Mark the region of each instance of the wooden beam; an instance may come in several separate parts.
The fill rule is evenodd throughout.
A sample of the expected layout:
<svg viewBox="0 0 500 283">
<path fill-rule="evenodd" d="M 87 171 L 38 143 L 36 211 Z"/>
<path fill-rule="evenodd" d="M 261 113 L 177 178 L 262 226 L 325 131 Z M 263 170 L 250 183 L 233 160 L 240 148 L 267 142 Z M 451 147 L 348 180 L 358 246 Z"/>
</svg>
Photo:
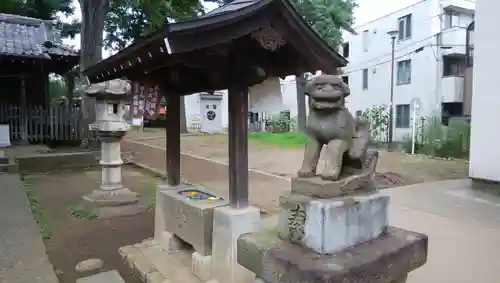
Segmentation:
<svg viewBox="0 0 500 283">
<path fill-rule="evenodd" d="M 177 93 L 167 92 L 166 95 L 167 109 L 166 118 L 167 122 L 166 133 L 166 175 L 167 181 L 170 186 L 176 186 L 180 184 L 180 107 L 180 97 Z"/>
</svg>

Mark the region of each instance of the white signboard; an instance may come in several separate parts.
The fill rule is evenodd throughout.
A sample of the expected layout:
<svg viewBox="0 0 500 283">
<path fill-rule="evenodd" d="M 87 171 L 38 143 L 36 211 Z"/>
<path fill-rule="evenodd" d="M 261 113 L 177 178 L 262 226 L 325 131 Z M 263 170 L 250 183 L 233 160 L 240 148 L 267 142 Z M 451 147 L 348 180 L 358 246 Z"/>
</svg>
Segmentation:
<svg viewBox="0 0 500 283">
<path fill-rule="evenodd" d="M 10 137 L 10 132 L 9 125 L 7 124 L 3 124 L 1 125 L 0 126 L 0 147 L 9 147 L 11 146 Z"/>
</svg>

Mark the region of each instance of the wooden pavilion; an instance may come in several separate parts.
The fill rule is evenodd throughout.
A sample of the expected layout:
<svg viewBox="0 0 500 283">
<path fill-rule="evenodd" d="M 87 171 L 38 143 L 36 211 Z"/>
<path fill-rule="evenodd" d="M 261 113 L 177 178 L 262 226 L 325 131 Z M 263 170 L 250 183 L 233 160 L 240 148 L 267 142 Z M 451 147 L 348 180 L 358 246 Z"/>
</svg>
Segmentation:
<svg viewBox="0 0 500 283">
<path fill-rule="evenodd" d="M 247 132 L 248 112 L 248 87 L 261 82 L 270 76 L 283 77 L 308 71 L 322 70 L 327 73 L 335 73 L 337 68 L 347 65 L 347 61 L 319 37 L 308 25 L 296 11 L 288 0 L 235 0 L 199 18 L 179 23 L 165 23 L 164 27 L 151 36 L 88 68 L 83 72 L 92 83 L 100 82 L 122 77 L 135 81 L 147 80 L 159 85 L 165 93 L 168 107 L 167 118 L 167 151 L 166 156 L 168 184 L 174 186 L 180 184 L 180 119 L 179 108 L 171 105 L 180 105 L 180 96 L 198 92 L 228 89 L 229 127 L 229 197 L 232 207 L 244 207 L 248 205 L 248 136 Z"/>
</svg>

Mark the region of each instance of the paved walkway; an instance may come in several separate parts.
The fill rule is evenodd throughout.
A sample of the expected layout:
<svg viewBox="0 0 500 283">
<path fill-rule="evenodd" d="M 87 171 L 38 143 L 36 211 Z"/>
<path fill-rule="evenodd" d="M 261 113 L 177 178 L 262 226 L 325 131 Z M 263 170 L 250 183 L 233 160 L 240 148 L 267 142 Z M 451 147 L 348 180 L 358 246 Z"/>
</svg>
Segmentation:
<svg viewBox="0 0 500 283">
<path fill-rule="evenodd" d="M 43 243 L 39 234 L 37 225 L 34 220 L 29 209 L 29 205 L 27 197 L 21 185 L 19 175 L 15 174 L 1 174 L 0 179 L 1 187 L 0 194 L 0 282 L 17 283 L 57 283 L 58 281 L 52 266 L 48 260 Z"/>
<path fill-rule="evenodd" d="M 464 179 L 449 181 L 435 182 L 390 189 L 384 192 L 391 196 L 390 217 L 390 224 L 405 229 L 421 232 L 429 236 L 429 245 L 428 264 L 410 274 L 408 283 L 449 283 L 470 283 L 474 282 L 489 283 L 499 283 L 500 261 L 498 257 L 500 253 L 500 198 L 477 192 L 470 189 L 470 180 Z"/>
<path fill-rule="evenodd" d="M 219 162 L 209 159 L 188 154 L 181 154 L 181 177 L 192 183 L 199 184 L 211 189 L 216 193 L 227 196 L 228 194 L 228 165 L 223 162 Z M 278 207 L 278 197 L 289 190 L 290 184 L 289 178 L 279 177 L 268 173 L 255 170 L 249 170 L 249 176 L 250 180 L 249 189 L 249 199 L 252 204 L 271 214 L 277 211 Z M 166 152 L 164 148 L 150 145 L 137 141 L 126 140 L 122 142 L 122 151 L 130 152 L 134 153 L 135 162 L 154 168 L 162 172 L 166 171 L 165 167 L 166 161 Z"/>
<path fill-rule="evenodd" d="M 428 264 L 410 274 L 408 283 L 470 283 L 474 282 L 489 283 L 499 283 L 500 260 L 497 259 L 500 252 L 500 198 L 491 196 L 469 189 L 469 180 L 457 180 L 427 183 L 390 189 L 382 191 L 391 196 L 390 215 L 390 224 L 401 228 L 423 233 L 429 235 L 429 249 Z M 183 155 L 181 171 L 187 180 L 204 184 L 209 187 L 218 188 L 222 193 L 227 190 L 227 165 L 188 155 Z M 273 177 L 268 174 L 251 171 L 250 176 L 250 200 L 252 204 L 275 210 L 277 196 L 289 190 L 289 181 L 281 177 Z M 139 161 L 164 172 L 165 152 L 162 148 L 131 142 L 123 142 L 126 150 L 137 151 Z M 276 221 L 276 216 L 265 218 L 265 225 L 273 225 Z"/>
</svg>

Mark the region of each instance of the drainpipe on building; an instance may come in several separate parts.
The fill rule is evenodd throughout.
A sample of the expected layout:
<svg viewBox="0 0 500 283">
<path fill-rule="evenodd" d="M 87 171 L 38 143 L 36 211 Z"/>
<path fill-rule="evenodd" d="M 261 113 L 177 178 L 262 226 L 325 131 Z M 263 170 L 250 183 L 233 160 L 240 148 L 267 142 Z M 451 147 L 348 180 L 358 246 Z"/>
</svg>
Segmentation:
<svg viewBox="0 0 500 283">
<path fill-rule="evenodd" d="M 443 62 L 441 49 L 442 43 L 441 36 L 441 32 L 439 32 L 436 36 L 436 91 L 436 109 L 438 117 L 442 116 L 441 115 L 442 109 L 443 96 L 442 95 L 442 84 Z"/>
<path fill-rule="evenodd" d="M 442 94 L 442 79 L 443 69 L 442 64 L 443 64 L 441 48 L 442 44 L 443 19 L 444 8 L 442 4 L 441 5 L 441 0 L 438 0 L 438 11 L 439 27 L 438 31 L 436 35 L 436 51 L 434 55 L 436 56 L 436 81 L 435 100 L 436 106 L 435 111 L 436 111 L 435 115 L 440 119 L 442 114 L 442 103 L 443 99 Z"/>
</svg>

